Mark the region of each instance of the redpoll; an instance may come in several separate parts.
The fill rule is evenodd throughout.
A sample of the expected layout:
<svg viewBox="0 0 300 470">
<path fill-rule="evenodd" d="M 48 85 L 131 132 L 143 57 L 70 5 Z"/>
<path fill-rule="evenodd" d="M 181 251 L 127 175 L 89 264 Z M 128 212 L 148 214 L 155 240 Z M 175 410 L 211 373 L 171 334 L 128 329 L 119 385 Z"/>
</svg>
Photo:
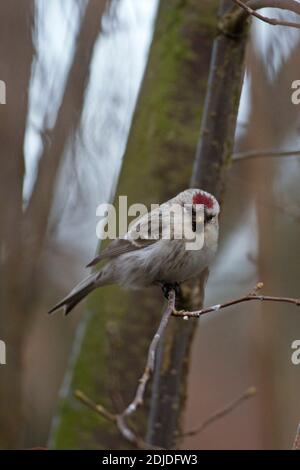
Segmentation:
<svg viewBox="0 0 300 470">
<path fill-rule="evenodd" d="M 123 237 L 113 241 L 87 266 L 92 266 L 103 260 L 107 260 L 106 264 L 97 271 L 93 273 L 76 286 L 69 295 L 52 308 L 49 314 L 63 306 L 66 315 L 84 298 L 96 288 L 115 283 L 129 289 L 138 289 L 157 284 L 168 287 L 200 275 L 203 270 L 209 266 L 216 252 L 218 240 L 218 223 L 219 205 L 216 199 L 210 193 L 197 189 L 188 189 L 137 220 Z M 203 243 L 195 249 L 188 244 L 196 234 L 203 238 Z M 169 224 L 173 213 L 173 223 Z M 183 226 L 188 229 L 182 231 Z M 202 210 L 198 210 L 199 206 Z"/>
</svg>

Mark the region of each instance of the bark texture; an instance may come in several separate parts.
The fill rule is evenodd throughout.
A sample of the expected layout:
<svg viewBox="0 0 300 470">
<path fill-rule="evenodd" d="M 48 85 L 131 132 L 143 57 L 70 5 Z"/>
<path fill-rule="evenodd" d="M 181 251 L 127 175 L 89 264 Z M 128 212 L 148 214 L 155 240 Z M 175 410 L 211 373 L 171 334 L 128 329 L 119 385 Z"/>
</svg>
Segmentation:
<svg viewBox="0 0 300 470">
<path fill-rule="evenodd" d="M 219 9 L 220 30 L 213 44 L 209 76 L 200 135 L 191 182 L 191 187 L 199 187 L 212 193 L 220 200 L 225 185 L 226 171 L 229 165 L 233 149 L 235 130 L 244 70 L 244 60 L 247 36 L 247 25 L 232 22 L 230 13 L 232 5 L 231 1 L 222 1 Z M 197 322 L 189 320 L 189 322 L 173 322 L 170 326 L 163 344 L 160 349 L 159 368 L 156 372 L 148 433 L 148 439 L 150 443 L 167 448 L 173 447 L 179 443 L 176 437 L 181 428 L 186 394 L 188 364 L 190 360 L 193 336 Z M 203 304 L 205 284 L 208 273 L 204 272 L 201 278 L 184 286 L 181 303 L 184 309 L 198 308 Z"/>
<path fill-rule="evenodd" d="M 159 8 L 151 51 L 131 130 L 122 170 L 116 194 L 128 196 L 128 203 L 141 202 L 149 205 L 154 202 L 161 202 L 189 186 L 204 102 L 212 43 L 217 31 L 217 2 L 209 0 L 199 2 L 195 0 L 162 0 Z M 149 342 L 157 327 L 161 313 L 163 301 L 161 291 L 155 288 L 136 293 L 123 291 L 114 286 L 101 289 L 93 295 L 87 309 L 92 312 L 92 318 L 88 323 L 80 354 L 76 362 L 72 381 L 68 396 L 62 401 L 59 420 L 55 433 L 54 444 L 55 448 L 126 448 L 127 444 L 119 435 L 114 426 L 78 404 L 72 396 L 75 389 L 80 388 L 92 398 L 110 408 L 119 405 L 121 395 L 126 404 L 131 400 L 144 365 Z M 140 430 L 146 430 L 148 410 L 147 406 L 135 417 Z M 183 324 L 172 319 L 170 327 L 179 333 Z M 178 351 L 178 362 L 182 354 Z M 185 387 L 182 383 L 183 396 Z"/>
</svg>

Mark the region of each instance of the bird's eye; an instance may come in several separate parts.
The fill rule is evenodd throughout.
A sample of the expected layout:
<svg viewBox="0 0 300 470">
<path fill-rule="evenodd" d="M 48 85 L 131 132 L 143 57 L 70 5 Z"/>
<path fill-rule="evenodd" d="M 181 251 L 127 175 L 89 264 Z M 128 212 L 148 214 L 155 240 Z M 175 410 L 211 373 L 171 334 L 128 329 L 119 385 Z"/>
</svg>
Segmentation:
<svg viewBox="0 0 300 470">
<path fill-rule="evenodd" d="M 214 217 L 214 215 L 208 214 L 209 215 L 205 215 L 205 222 L 210 222 Z"/>
</svg>

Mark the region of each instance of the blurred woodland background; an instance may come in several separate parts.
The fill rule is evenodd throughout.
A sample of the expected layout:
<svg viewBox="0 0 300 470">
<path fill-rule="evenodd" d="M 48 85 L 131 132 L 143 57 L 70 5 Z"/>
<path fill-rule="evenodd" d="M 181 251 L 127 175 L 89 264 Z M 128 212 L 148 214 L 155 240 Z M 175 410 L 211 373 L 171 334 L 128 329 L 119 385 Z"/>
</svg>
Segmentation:
<svg viewBox="0 0 300 470">
<path fill-rule="evenodd" d="M 128 448 L 112 424 L 93 413 L 73 398 L 74 389 L 79 388 L 111 409 L 131 400 L 144 364 L 146 351 L 158 323 L 164 302 L 160 292 L 153 288 L 146 294 L 125 292 L 116 287 L 103 288 L 67 318 L 59 314 L 49 317 L 45 312 L 86 274 L 84 267 L 96 252 L 96 206 L 114 199 L 115 193 L 128 195 L 129 202 L 158 203 L 188 187 L 193 168 L 208 81 L 213 42 L 217 32 L 219 0 L 0 0 L 0 77 L 7 85 L 6 105 L 0 105 L 1 170 L 0 175 L 1 206 L 0 337 L 7 344 L 7 364 L 0 366 L 0 448 L 47 446 L 51 448 Z M 300 29 L 269 25 L 253 18 L 246 48 L 246 68 L 235 136 L 234 153 L 237 157 L 227 164 L 223 195 L 219 253 L 211 270 L 205 294 L 205 305 L 216 304 L 250 292 L 258 280 L 264 282 L 266 294 L 299 297 L 300 169 L 299 156 L 260 156 L 269 150 L 299 151 L 300 107 L 291 102 L 291 83 L 300 78 Z M 269 449 L 290 448 L 300 416 L 300 368 L 291 363 L 291 342 L 300 338 L 300 320 L 298 308 L 286 304 L 249 302 L 187 322 L 198 327 L 189 337 L 191 347 L 183 429 L 192 428 L 251 386 L 257 387 L 257 395 L 200 434 L 181 440 L 182 449 Z M 297 14 L 275 9 L 263 9 L 264 15 L 299 22 Z M 137 423 L 146 429 L 147 403 L 144 411 L 138 413 Z M 236 7 L 232 1 L 224 1 L 223 8 Z M 182 328 L 180 319 L 172 319 L 177 328 Z M 224 96 L 229 91 L 224 77 Z"/>
</svg>

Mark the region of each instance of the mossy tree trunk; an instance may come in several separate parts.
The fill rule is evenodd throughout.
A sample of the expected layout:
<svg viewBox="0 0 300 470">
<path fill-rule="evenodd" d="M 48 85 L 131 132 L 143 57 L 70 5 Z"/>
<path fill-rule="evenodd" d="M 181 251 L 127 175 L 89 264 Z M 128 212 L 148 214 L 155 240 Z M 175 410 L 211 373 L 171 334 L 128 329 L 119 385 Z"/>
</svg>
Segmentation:
<svg viewBox="0 0 300 470">
<path fill-rule="evenodd" d="M 233 150 L 235 131 L 244 71 L 244 60 L 248 28 L 245 21 L 236 21 L 235 16 L 231 14 L 232 4 L 230 0 L 220 2 L 219 16 L 219 31 L 213 43 L 209 77 L 200 134 L 191 181 L 191 186 L 201 188 L 211 192 L 220 200 L 225 186 L 226 173 L 230 163 Z M 173 319 L 166 333 L 164 341 L 160 348 L 153 389 L 149 424 L 148 429 L 148 441 L 152 444 L 168 448 L 176 446 L 178 442 L 177 436 L 181 428 L 181 423 L 186 395 L 188 365 L 190 360 L 190 351 L 197 320 L 191 320 L 184 322 Z M 203 272 L 202 276 L 197 280 L 187 283 L 183 287 L 180 302 L 180 308 L 189 309 L 201 308 L 204 298 L 204 289 L 208 272 Z"/>
<path fill-rule="evenodd" d="M 187 187 L 190 181 L 204 102 L 212 44 L 217 32 L 217 1 L 207 0 L 161 0 L 148 64 L 134 118 L 116 195 L 128 195 L 128 203 L 141 202 L 149 205 L 154 202 L 161 202 Z M 132 398 L 145 363 L 146 351 L 159 321 L 163 302 L 161 292 L 155 288 L 139 292 L 124 292 L 116 286 L 99 289 L 89 301 L 88 309 L 92 314 L 87 325 L 80 354 L 77 358 L 68 395 L 62 401 L 56 428 L 54 432 L 54 447 L 59 448 L 102 448 L 119 449 L 127 446 L 113 425 L 82 406 L 73 397 L 74 389 L 81 389 L 97 402 L 101 403 L 111 409 L 123 400 L 127 404 Z M 141 433 L 145 431 L 148 412 L 147 406 L 139 411 L 136 420 Z"/>
</svg>

